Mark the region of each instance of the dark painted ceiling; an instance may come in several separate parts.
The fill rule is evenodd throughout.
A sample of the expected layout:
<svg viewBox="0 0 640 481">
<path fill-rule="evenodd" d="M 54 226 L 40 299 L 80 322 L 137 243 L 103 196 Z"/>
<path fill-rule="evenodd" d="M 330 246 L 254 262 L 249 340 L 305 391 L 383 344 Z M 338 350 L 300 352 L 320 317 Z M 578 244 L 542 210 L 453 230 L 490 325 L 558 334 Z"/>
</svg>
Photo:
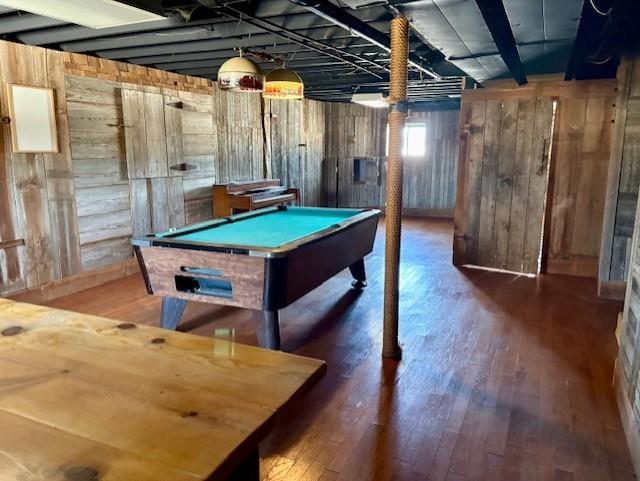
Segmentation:
<svg viewBox="0 0 640 481">
<path fill-rule="evenodd" d="M 389 54 L 385 49 L 358 35 L 358 24 L 344 25 L 318 15 L 316 11 L 297 4 L 301 0 L 126 0 L 125 3 L 151 6 L 167 15 L 168 19 L 130 26 L 96 30 L 0 6 L 0 36 L 5 39 L 144 65 L 186 74 L 215 79 L 218 68 L 228 58 L 238 54 L 234 49 L 243 48 L 280 57 L 303 77 L 307 97 L 328 100 L 349 100 L 354 91 L 383 91 L 387 90 Z M 479 82 L 513 75 L 507 65 L 520 64 L 525 75 L 558 72 L 566 72 L 576 51 L 583 56 L 594 52 L 594 30 L 603 28 L 597 21 L 584 29 L 592 45 L 581 50 L 574 46 L 583 9 L 592 8 L 581 0 L 504 0 L 505 25 L 512 27 L 506 38 L 514 40 L 511 62 L 505 62 L 503 39 L 496 43 L 496 31 L 490 20 L 497 14 L 486 10 L 487 0 L 332 0 L 332 7 L 338 6 L 349 15 L 384 34 L 388 33 L 390 21 L 398 12 L 409 18 L 413 27 L 410 44 L 420 69 L 413 67 L 410 71 L 410 100 L 425 102 L 449 102 L 459 94 L 463 76 L 469 76 Z M 266 71 L 273 67 L 273 63 L 264 61 L 260 63 Z M 628 0 L 585 0 L 589 2 L 623 2 Z"/>
<path fill-rule="evenodd" d="M 480 82 L 491 79 L 508 76 L 509 73 L 475 0 L 420 0 L 402 2 L 401 11 L 412 19 L 416 30 L 423 32 L 433 46 L 441 50 L 452 63 Z M 522 62 L 527 75 L 565 71 L 571 49 L 578 27 L 583 0 L 504 0 L 504 5 Z"/>
</svg>

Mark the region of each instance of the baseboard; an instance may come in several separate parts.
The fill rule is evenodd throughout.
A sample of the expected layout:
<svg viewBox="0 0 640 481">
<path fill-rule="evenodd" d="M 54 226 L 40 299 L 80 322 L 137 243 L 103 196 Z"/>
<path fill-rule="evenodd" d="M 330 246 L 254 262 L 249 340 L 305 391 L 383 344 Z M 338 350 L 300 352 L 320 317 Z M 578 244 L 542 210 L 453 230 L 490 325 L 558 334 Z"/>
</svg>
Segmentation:
<svg viewBox="0 0 640 481">
<path fill-rule="evenodd" d="M 630 403 L 626 394 L 628 387 L 621 372 L 616 361 L 614 369 L 614 375 L 613 384 L 619 411 L 622 424 L 637 479 L 640 475 L 640 433 L 634 419 L 633 412 L 633 408 Z"/>
<path fill-rule="evenodd" d="M 616 300 L 623 301 L 625 296 L 626 288 L 626 283 L 623 281 L 598 281 L 598 296 L 605 299 Z"/>
<path fill-rule="evenodd" d="M 597 278 L 598 266 L 598 257 L 582 257 L 574 256 L 569 258 L 548 258 L 546 262 L 545 272 L 549 274 L 566 275 L 584 277 Z"/>
<path fill-rule="evenodd" d="M 44 303 L 53 299 L 98 286 L 108 282 L 114 280 L 139 272 L 139 267 L 135 257 L 104 268 L 81 273 L 60 279 L 47 284 L 8 295 L 7 298 L 17 301 L 38 304 Z"/>
</svg>

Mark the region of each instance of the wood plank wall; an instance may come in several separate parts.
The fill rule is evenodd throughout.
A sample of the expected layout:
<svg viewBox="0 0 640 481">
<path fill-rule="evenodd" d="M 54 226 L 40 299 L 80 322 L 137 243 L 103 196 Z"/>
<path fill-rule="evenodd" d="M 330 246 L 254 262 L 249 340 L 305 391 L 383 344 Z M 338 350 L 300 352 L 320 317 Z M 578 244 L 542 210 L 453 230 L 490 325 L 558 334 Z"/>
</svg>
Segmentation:
<svg viewBox="0 0 640 481">
<path fill-rule="evenodd" d="M 381 172 L 384 161 L 387 111 L 383 109 L 372 109 L 358 104 L 330 103 L 325 106 L 326 126 L 324 168 L 326 182 L 324 187 L 327 204 L 331 206 L 347 207 L 381 206 L 381 179 L 376 174 Z M 373 160 L 375 174 L 369 176 L 367 182 L 357 184 L 353 182 L 353 167 L 355 157 L 367 157 Z"/>
<path fill-rule="evenodd" d="M 503 108 L 510 103 L 551 99 L 556 102 L 549 185 L 545 208 L 545 242 L 543 270 L 552 273 L 596 277 L 602 228 L 603 209 L 611 143 L 611 127 L 616 84 L 615 80 L 566 82 L 550 78 L 543 81 L 534 81 L 522 87 L 496 83 L 484 89 L 466 91 L 463 95 L 463 112 L 466 103 L 485 102 L 497 101 Z M 482 193 L 489 197 L 479 202 L 487 205 L 494 202 L 496 215 L 500 210 L 512 211 L 512 196 L 501 202 L 499 188 Z M 475 156 L 482 156 L 486 148 L 492 150 L 492 143 L 481 140 L 476 146 L 460 146 L 460 163 L 468 157 L 467 149 L 476 148 Z M 460 216 L 456 215 L 458 247 L 460 247 L 462 236 L 474 236 L 473 232 L 464 231 L 466 211 L 460 208 Z M 506 233 L 518 232 L 526 217 L 515 215 L 507 224 Z M 484 112 L 479 112 L 479 118 L 469 122 L 472 130 L 480 131 L 486 128 Z M 496 266 L 473 256 L 472 263 L 492 267 Z M 468 262 L 462 248 L 453 249 L 461 254 L 456 262 Z M 522 155 L 517 149 L 510 156 L 518 163 Z M 457 205 L 469 201 L 464 192 Z M 522 128 L 532 131 L 525 121 Z M 471 202 L 475 209 L 479 209 L 477 202 Z M 506 269 L 516 270 L 513 264 Z M 540 149 L 541 156 L 547 149 Z M 535 259 L 523 260 L 530 263 Z M 541 202 L 545 197 L 539 196 Z"/>
<path fill-rule="evenodd" d="M 310 100 L 288 102 L 264 100 L 265 142 L 266 150 L 265 159 L 267 171 L 271 177 L 280 179 L 283 184 L 299 187 L 302 205 L 324 205 L 323 192 L 323 162 L 325 154 L 325 111 L 327 103 Z"/>
<path fill-rule="evenodd" d="M 444 111 L 412 112 L 407 123 L 423 123 L 426 127 L 425 146 L 425 156 L 406 158 L 403 196 L 404 207 L 411 212 L 422 213 L 433 216 L 444 217 L 453 217 L 453 209 L 455 205 L 457 168 L 459 139 L 459 128 L 460 110 L 446 110 Z"/>
<path fill-rule="evenodd" d="M 325 179 L 324 174 L 323 164 L 325 153 L 325 138 L 326 134 L 325 115 L 325 103 L 314 101 L 305 101 L 304 129 L 304 137 L 303 180 L 297 183 L 301 191 L 302 198 L 305 205 L 326 205 L 326 200 L 323 196 Z"/>
<path fill-rule="evenodd" d="M 79 277 L 130 272 L 131 255 L 130 236 L 211 218 L 211 185 L 215 182 L 259 178 L 271 171 L 286 174 L 285 180 L 297 187 L 301 181 L 305 205 L 319 205 L 322 186 L 321 166 L 324 153 L 324 104 L 315 101 L 281 102 L 265 111 L 260 96 L 220 92 L 212 82 L 110 61 L 0 41 L 0 84 L 11 82 L 55 88 L 61 154 L 12 154 L 9 142 L 9 129 L 3 126 L 0 147 L 0 296 L 30 289 L 43 295 L 45 286 L 55 287 L 56 292 L 69 292 L 59 283 L 71 277 L 77 289 Z M 272 129 L 270 111 L 278 112 L 278 124 Z M 0 94 L 2 112 L 8 112 L 3 88 Z M 180 163 L 194 166 L 195 170 L 176 170 Z M 304 136 L 310 131 L 308 147 Z M 273 138 L 265 137 L 273 129 Z"/>
<path fill-rule="evenodd" d="M 216 182 L 222 183 L 231 181 L 255 179 L 264 177 L 265 168 L 263 123 L 261 96 L 257 94 L 250 94 L 223 92 L 215 88 L 214 95 L 214 103 L 215 121 L 218 144 L 219 162 L 216 163 Z"/>
<path fill-rule="evenodd" d="M 597 278 L 607 177 L 610 156 L 612 123 L 616 93 L 614 81 L 599 81 L 601 88 L 582 88 L 579 81 L 574 89 L 558 99 L 553 143 L 550 194 L 548 201 L 551 205 L 548 227 L 548 239 L 546 257 L 546 272 L 554 274 L 566 274 Z"/>
<path fill-rule="evenodd" d="M 537 273 L 542 233 L 553 111 L 553 101 L 549 98 L 522 97 L 516 98 L 471 98 L 463 93 L 461 117 L 461 142 L 454 240 L 454 264 L 459 265 L 469 264 L 526 273 Z"/>
<path fill-rule="evenodd" d="M 60 154 L 15 155 L 11 152 L 8 127 L 3 126 L 0 147 L 0 295 L 31 290 L 44 297 L 48 285 L 58 292 L 69 292 L 61 283 L 70 278 L 76 286 L 95 282 L 104 272 L 111 276 L 130 271 L 132 263 L 131 236 L 209 219 L 212 209 L 210 188 L 213 183 L 273 176 L 301 190 L 303 205 L 375 206 L 383 204 L 386 112 L 351 104 L 329 104 L 308 100 L 291 102 L 265 101 L 261 96 L 221 92 L 209 81 L 81 55 L 0 41 L 0 85 L 10 82 L 55 88 Z M 454 113 L 428 114 L 432 149 L 425 161 L 412 164 L 406 199 L 412 207 L 439 208 L 450 202 L 452 177 L 450 153 L 454 148 L 452 128 Z M 368 157 L 366 182 L 353 184 L 353 158 Z M 0 94 L 2 112 L 8 112 L 3 89 Z M 428 186 L 416 183 L 414 176 L 420 176 Z"/>
<path fill-rule="evenodd" d="M 323 184 L 323 198 L 326 204 L 342 207 L 382 207 L 385 203 L 387 110 L 369 108 L 355 104 L 334 103 L 326 105 L 325 155 L 322 168 Z M 425 144 L 425 156 L 406 158 L 403 197 L 405 214 L 453 218 L 459 139 L 459 110 L 446 111 L 412 112 L 406 122 L 424 123 L 426 128 Z M 366 181 L 356 183 L 353 176 L 354 160 L 358 156 L 372 159 L 367 165 Z"/>
<path fill-rule="evenodd" d="M 304 119 L 304 103 L 295 101 L 291 102 L 286 102 L 275 100 L 265 100 L 265 120 L 269 126 L 267 129 L 270 135 L 269 143 L 271 147 L 270 168 L 272 177 L 280 179 L 284 185 L 296 186 L 302 190 L 301 194 L 304 199 L 305 176 L 305 149 L 303 140 L 305 132 Z"/>
<path fill-rule="evenodd" d="M 125 260 L 131 257 L 130 237 L 132 232 L 129 183 L 125 150 L 121 88 L 121 83 L 66 75 L 66 84 L 69 125 L 69 133 L 77 207 L 77 224 L 83 272 L 89 270 Z"/>
<path fill-rule="evenodd" d="M 633 462 L 637 473 L 640 473 L 640 210 L 636 209 L 633 232 L 629 247 L 629 257 L 628 280 L 624 301 L 624 306 L 619 325 L 616 331 L 619 349 L 615 369 L 614 382 L 621 419 L 624 428 Z"/>
<path fill-rule="evenodd" d="M 72 166 L 69 151 L 64 75 L 64 66 L 62 57 L 47 50 L 0 42 L 0 86 L 1 109 L 5 116 L 8 111 L 5 83 L 14 83 L 54 88 L 56 93 L 57 126 L 60 145 L 60 154 L 14 154 L 11 150 L 9 128 L 3 125 L 0 155 L 0 245 L 17 241 L 15 246 L 0 249 L 0 291 L 14 291 L 29 288 L 77 273 L 81 269 Z"/>
<path fill-rule="evenodd" d="M 632 236 L 640 181 L 640 56 L 625 56 L 618 69 L 618 94 L 615 104 L 615 119 L 608 177 L 609 179 L 605 204 L 605 214 L 598 279 L 599 292 L 601 296 L 614 299 L 622 299 L 625 291 L 625 281 L 629 274 Z"/>
</svg>

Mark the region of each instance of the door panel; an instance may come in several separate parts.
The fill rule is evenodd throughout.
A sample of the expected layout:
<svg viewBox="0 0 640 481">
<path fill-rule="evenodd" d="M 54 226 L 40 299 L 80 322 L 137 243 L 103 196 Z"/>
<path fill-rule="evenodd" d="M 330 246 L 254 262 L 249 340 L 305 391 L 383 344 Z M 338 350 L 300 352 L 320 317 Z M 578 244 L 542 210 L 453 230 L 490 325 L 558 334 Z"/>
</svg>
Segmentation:
<svg viewBox="0 0 640 481">
<path fill-rule="evenodd" d="M 600 246 L 610 151 L 612 120 L 615 101 L 613 97 L 588 97 L 584 95 L 573 98 L 562 98 L 558 101 L 557 116 L 550 189 L 550 213 L 548 225 L 548 245 L 546 255 L 546 272 L 558 274 L 576 275 L 596 278 L 597 274 Z"/>
<path fill-rule="evenodd" d="M 553 122 L 553 100 L 549 98 L 512 98 L 464 102 L 461 114 L 461 140 L 454 245 L 454 263 L 458 265 L 469 264 L 526 273 L 537 273 L 541 242 L 549 162 L 550 139 Z"/>
<path fill-rule="evenodd" d="M 126 155 L 129 174 L 130 179 L 161 177 L 168 177 L 167 146 L 164 118 L 164 100 L 163 95 L 134 90 L 122 89 L 123 116 L 125 125 L 125 133 Z"/>
</svg>

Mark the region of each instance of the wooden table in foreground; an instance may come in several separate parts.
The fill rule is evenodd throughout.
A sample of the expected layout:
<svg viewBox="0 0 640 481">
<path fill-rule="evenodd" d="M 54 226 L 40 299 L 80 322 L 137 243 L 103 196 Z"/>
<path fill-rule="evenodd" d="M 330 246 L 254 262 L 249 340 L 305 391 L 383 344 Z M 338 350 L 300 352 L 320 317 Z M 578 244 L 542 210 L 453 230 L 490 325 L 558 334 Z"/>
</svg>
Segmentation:
<svg viewBox="0 0 640 481">
<path fill-rule="evenodd" d="M 258 443 L 268 432 L 276 416 L 295 396 L 314 383 L 326 370 L 322 361 L 233 343 L 226 341 L 115 321 L 103 318 L 0 299 L 0 480 L 85 481 L 173 481 L 216 480 L 253 481 L 259 479 Z"/>
</svg>

